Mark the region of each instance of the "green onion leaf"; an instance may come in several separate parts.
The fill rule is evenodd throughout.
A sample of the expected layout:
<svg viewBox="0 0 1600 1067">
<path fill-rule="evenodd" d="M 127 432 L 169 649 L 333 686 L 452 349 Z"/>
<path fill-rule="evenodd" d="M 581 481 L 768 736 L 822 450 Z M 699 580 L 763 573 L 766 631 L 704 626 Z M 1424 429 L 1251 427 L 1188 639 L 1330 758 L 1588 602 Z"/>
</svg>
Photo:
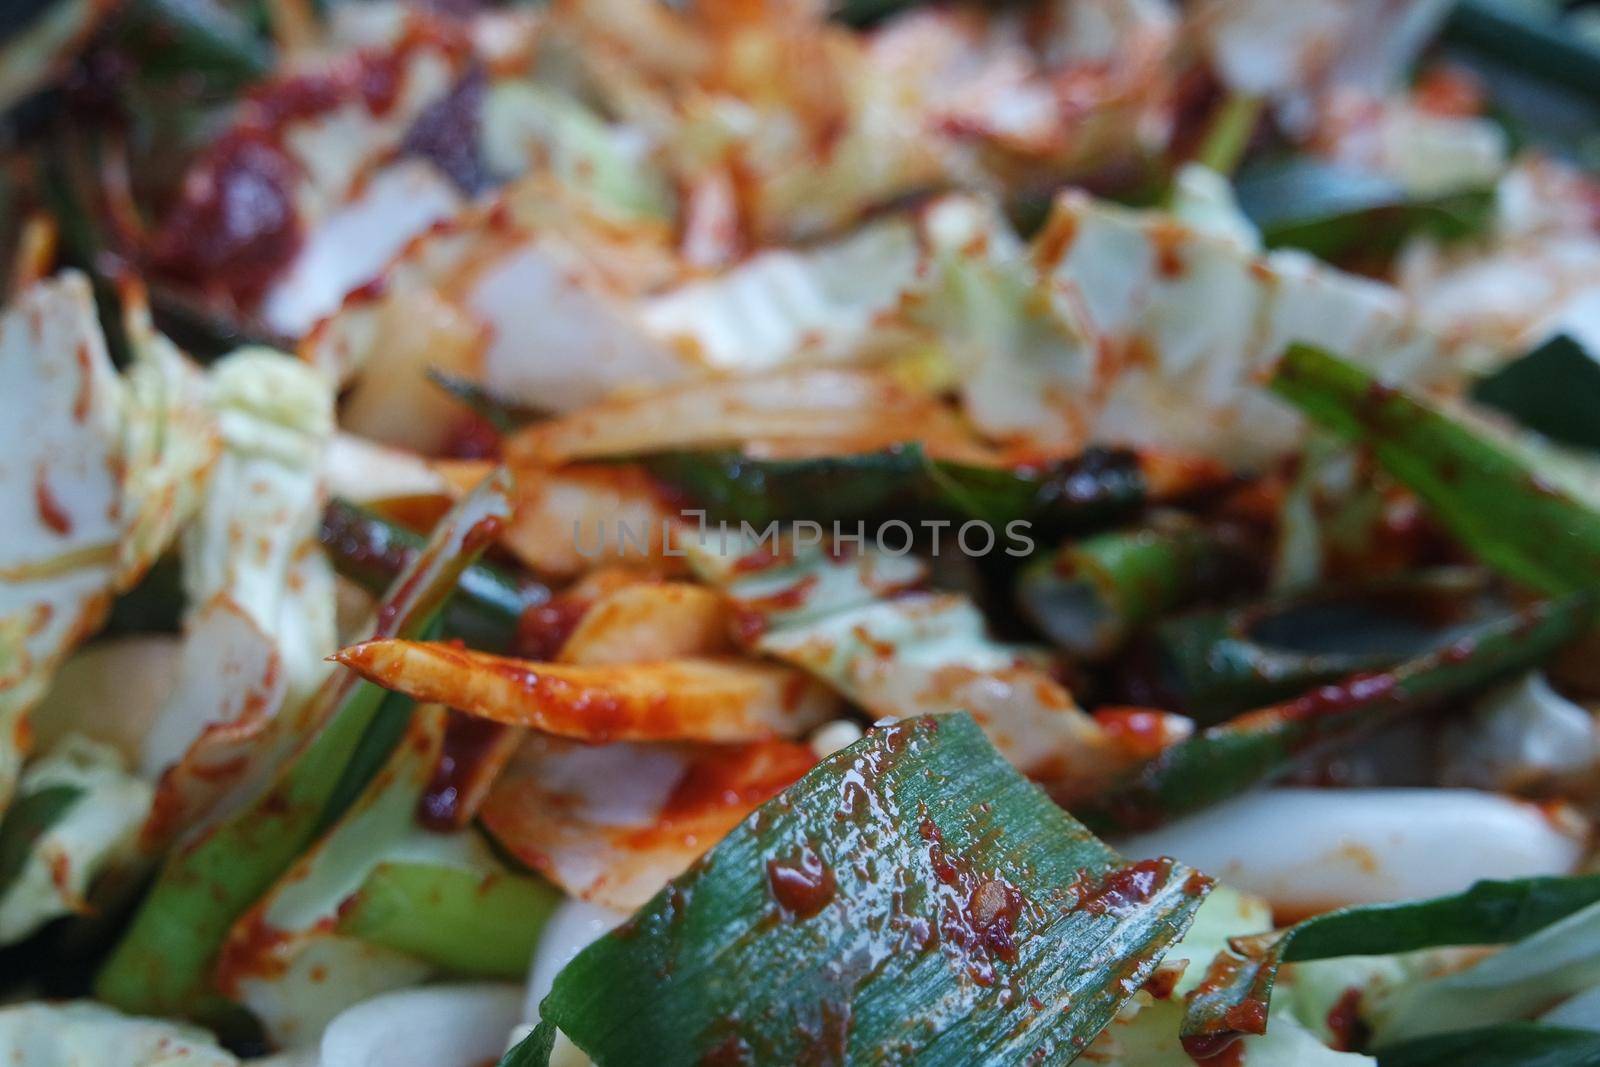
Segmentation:
<svg viewBox="0 0 1600 1067">
<path fill-rule="evenodd" d="M 1361 672 L 1383 670 L 1464 636 L 1472 626 L 1509 611 L 1506 599 L 1489 587 L 1493 578 L 1478 568 L 1443 567 L 1366 582 L 1331 584 L 1221 609 L 1190 612 L 1160 621 L 1150 632 L 1145 653 L 1153 673 L 1146 681 L 1159 705 L 1173 707 L 1205 724 L 1307 692 L 1313 687 Z"/>
<path fill-rule="evenodd" d="M 1039 468 L 987 468 L 929 458 L 915 443 L 865 454 L 797 459 L 753 459 L 735 450 L 665 452 L 637 458 L 651 473 L 705 508 L 712 521 L 745 521 L 757 525 L 798 518 L 824 523 L 918 512 L 988 522 L 998 530 L 1013 520 L 1027 520 L 1049 531 L 1078 530 L 1101 526 L 1136 513 L 1145 500 L 1145 484 L 1137 456 L 1125 451 L 1090 449 L 1080 456 Z"/>
<path fill-rule="evenodd" d="M 1285 353 L 1270 387 L 1316 421 L 1348 439 L 1368 446 L 1385 469 L 1430 505 L 1442 524 L 1486 563 L 1517 580 L 1548 593 L 1563 593 L 1600 586 L 1600 513 L 1555 480 L 1559 472 L 1522 451 L 1412 395 L 1385 385 L 1355 365 L 1311 346 L 1294 345 Z"/>
<path fill-rule="evenodd" d="M 1600 1067 L 1600 1032 L 1524 1022 L 1511 1022 L 1420 1038 L 1385 1047 L 1378 1052 L 1378 1067 L 1459 1067 L 1464 1063 L 1475 1067 Z"/>
<path fill-rule="evenodd" d="M 1510 415 L 1525 427 L 1559 443 L 1600 451 L 1600 361 L 1570 336 L 1558 335 L 1477 383 L 1472 390 L 1473 400 Z"/>
<path fill-rule="evenodd" d="M 909 1061 L 930 1064 L 1065 1062 L 1080 1052 L 1151 973 L 1162 954 L 1182 935 L 1211 882 L 1171 859 L 1127 864 L 1010 768 L 965 714 L 906 720 L 874 731 L 762 807 L 619 929 L 586 949 L 560 973 L 539 1011 L 601 1065 Z M 507 1063 L 542 1062 L 519 1051 Z"/>
<path fill-rule="evenodd" d="M 492 651 L 509 649 L 522 613 L 549 600 L 551 589 L 529 576 L 495 564 L 478 561 L 463 570 L 457 589 L 444 608 L 442 628 L 449 636 L 464 638 L 476 648 Z M 425 545 L 425 538 L 366 509 L 337 498 L 325 507 L 318 537 L 338 573 L 373 592 L 382 592 L 415 558 Z"/>
<path fill-rule="evenodd" d="M 1212 962 L 1203 982 L 1190 993 L 1182 1030 L 1185 1046 L 1196 1056 L 1215 1055 L 1242 1035 L 1265 1032 L 1268 1005 L 1280 964 L 1347 956 L 1392 954 L 1439 946 L 1501 944 L 1517 941 L 1600 900 L 1600 874 L 1576 877 L 1545 877 L 1506 881 L 1480 881 L 1461 894 L 1418 901 L 1349 907 L 1317 916 L 1277 934 L 1238 939 Z"/>
<path fill-rule="evenodd" d="M 1074 813 L 1094 829 L 1146 829 L 1237 795 L 1292 768 L 1298 758 L 1321 747 L 1349 740 L 1401 716 L 1450 698 L 1476 694 L 1493 681 L 1534 666 L 1585 628 L 1594 607 L 1592 597 L 1576 595 L 1557 601 L 1542 603 L 1477 626 L 1449 645 L 1406 662 L 1390 671 L 1357 675 L 1286 702 L 1249 713 L 1203 731 L 1164 750 L 1109 793 L 1084 806 L 1074 806 Z"/>
</svg>

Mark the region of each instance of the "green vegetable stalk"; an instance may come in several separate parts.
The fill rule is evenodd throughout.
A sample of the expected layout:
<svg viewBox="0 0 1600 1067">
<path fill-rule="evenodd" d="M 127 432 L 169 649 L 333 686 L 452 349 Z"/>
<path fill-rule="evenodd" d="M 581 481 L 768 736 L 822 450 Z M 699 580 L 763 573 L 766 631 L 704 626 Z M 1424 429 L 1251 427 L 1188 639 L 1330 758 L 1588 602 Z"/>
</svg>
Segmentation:
<svg viewBox="0 0 1600 1067">
<path fill-rule="evenodd" d="M 1351 252 L 1366 255 L 1393 253 L 1408 235 L 1423 233 L 1446 241 L 1470 236 L 1488 226 L 1495 197 L 1491 186 L 1423 196 L 1411 192 L 1389 177 L 1314 158 L 1296 157 L 1252 166 L 1239 173 L 1235 188 L 1241 209 L 1261 231 L 1263 243 L 1272 248 L 1297 247 L 1329 260 Z"/>
<path fill-rule="evenodd" d="M 1529 1022 L 1510 1022 L 1466 1030 L 1428 1036 L 1386 1046 L 1379 1051 L 1379 1067 L 1457 1067 L 1468 1062 L 1475 1067 L 1600 1067 L 1600 1032 Z"/>
<path fill-rule="evenodd" d="M 1503 599 L 1492 597 L 1487 574 L 1472 568 L 1440 568 L 1360 584 L 1330 585 L 1230 608 L 1193 612 L 1161 621 L 1151 631 L 1144 653 L 1153 674 L 1145 680 L 1158 704 L 1170 705 L 1206 723 L 1305 692 L 1314 686 L 1362 671 L 1382 670 L 1462 635 L 1472 623 L 1507 609 Z"/>
<path fill-rule="evenodd" d="M 416 861 L 394 860 L 381 863 L 369 874 L 356 894 L 340 905 L 337 933 L 400 951 L 452 973 L 523 980 L 546 920 L 562 898 L 559 892 L 536 878 Z"/>
<path fill-rule="evenodd" d="M 1366 445 L 1387 471 L 1429 504 L 1442 524 L 1488 565 L 1543 592 L 1557 594 L 1600 586 L 1600 513 L 1554 480 L 1555 473 L 1521 451 L 1407 393 L 1385 386 L 1359 367 L 1313 347 L 1297 345 L 1288 349 L 1271 384 L 1273 390 L 1313 419 L 1346 438 Z"/>
<path fill-rule="evenodd" d="M 988 522 L 998 530 L 1013 520 L 1026 520 L 1045 531 L 1084 530 L 1134 515 L 1145 501 L 1145 484 L 1138 457 L 1130 452 L 1093 449 L 1076 458 L 1037 468 L 993 469 L 931 459 L 913 444 L 865 454 L 797 459 L 753 459 L 735 450 L 665 452 L 639 458 L 650 472 L 706 510 L 711 521 L 746 521 L 759 526 L 774 521 L 805 519 L 823 523 L 918 513 Z"/>
<path fill-rule="evenodd" d="M 463 569 L 456 591 L 444 607 L 443 628 L 448 634 L 469 640 L 477 647 L 494 651 L 508 647 L 523 612 L 550 599 L 550 588 L 526 575 L 480 560 Z M 333 500 L 326 506 L 318 536 L 338 572 L 373 592 L 381 592 L 413 561 L 426 542 L 422 536 L 347 501 Z"/>
<path fill-rule="evenodd" d="M 1107 533 L 1064 545 L 1054 553 L 1038 556 L 1019 574 L 1016 596 L 1023 611 L 1053 643 L 1082 659 L 1100 659 L 1118 649 L 1135 630 L 1219 584 L 1224 575 L 1239 570 L 1236 550 L 1218 532 L 1180 514 L 1168 512 L 1137 528 Z"/>
<path fill-rule="evenodd" d="M 184 843 L 166 862 L 155 884 L 97 978 L 94 991 L 99 998 L 132 1013 L 222 1017 L 227 1007 L 214 995 L 213 968 L 217 952 L 236 919 L 275 882 L 329 819 L 328 802 L 385 697 L 385 692 L 348 671 L 335 672 L 304 710 L 284 709 L 309 724 L 305 742 L 268 790 L 197 840 Z M 481 554 L 510 515 L 509 475 L 503 469 L 490 476 L 439 523 L 428 543 L 392 585 L 378 612 L 377 636 L 420 637 L 454 591 L 462 572 Z"/>
<path fill-rule="evenodd" d="M 1242 715 L 1171 746 L 1105 795 L 1073 812 L 1096 831 L 1145 829 L 1235 796 L 1289 769 L 1295 760 L 1318 747 L 1349 740 L 1396 718 L 1443 700 L 1474 694 L 1493 681 L 1536 665 L 1585 628 L 1593 608 L 1591 597 L 1577 596 L 1546 602 L 1483 624 L 1451 644 L 1381 673 L 1359 674 L 1286 702 Z"/>
<path fill-rule="evenodd" d="M 4 812 L 4 817 L 0 821 L 0 897 L 4 894 L 21 871 L 37 840 L 66 815 L 83 794 L 83 790 L 75 785 L 58 784 L 18 796 Z"/>
</svg>

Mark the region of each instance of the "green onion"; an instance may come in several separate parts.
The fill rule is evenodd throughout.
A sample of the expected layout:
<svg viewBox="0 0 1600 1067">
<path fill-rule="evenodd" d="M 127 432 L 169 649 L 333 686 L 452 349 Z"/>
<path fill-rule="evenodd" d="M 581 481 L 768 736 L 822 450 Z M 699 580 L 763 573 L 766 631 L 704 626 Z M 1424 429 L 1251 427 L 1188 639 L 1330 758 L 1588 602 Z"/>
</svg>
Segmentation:
<svg viewBox="0 0 1600 1067">
<path fill-rule="evenodd" d="M 561 898 L 561 893 L 536 878 L 416 861 L 395 860 L 382 863 L 369 873 L 358 892 L 340 905 L 337 933 L 400 951 L 452 973 L 523 980 L 545 922 Z"/>
<path fill-rule="evenodd" d="M 1349 907 L 1309 919 L 1280 933 L 1238 939 L 1212 962 L 1204 980 L 1189 996 L 1182 1032 L 1186 1048 L 1198 1057 L 1217 1054 L 1240 1036 L 1265 1032 L 1268 1005 L 1280 964 L 1348 956 L 1392 954 L 1439 946 L 1501 944 L 1517 941 L 1600 900 L 1600 874 L 1576 877 L 1545 877 L 1506 881 L 1480 881 L 1461 894 L 1418 901 Z"/>
<path fill-rule="evenodd" d="M 443 631 L 470 641 L 475 647 L 496 651 L 508 648 L 523 612 L 550 599 L 550 588 L 526 575 L 494 564 L 477 561 L 462 571 L 458 587 L 444 608 Z M 332 500 L 325 509 L 319 533 L 320 541 L 339 573 L 371 591 L 380 592 L 409 565 L 426 542 L 422 536 L 345 500 Z"/>
<path fill-rule="evenodd" d="M 1162 954 L 1186 929 L 1211 881 L 1168 859 L 1126 864 L 1006 764 L 967 715 L 908 719 L 880 729 L 825 762 L 756 812 L 615 932 L 588 947 L 561 972 L 539 1010 L 546 1027 L 528 1040 L 543 1048 L 554 1024 L 599 1064 L 739 1062 L 916 1062 L 924 1064 L 1064 1062 L 1081 1051 L 1152 972 Z M 518 1049 L 504 1063 L 544 1063 L 544 1055 Z"/>
<path fill-rule="evenodd" d="M 1297 345 L 1288 349 L 1271 384 L 1273 390 L 1318 422 L 1346 438 L 1365 445 L 1388 472 L 1423 499 L 1452 534 L 1490 566 L 1545 593 L 1562 593 L 1600 586 L 1600 513 L 1553 480 L 1558 472 L 1421 399 L 1383 384 L 1355 365 L 1312 347 Z"/>
<path fill-rule="evenodd" d="M 1510 1022 L 1496 1025 L 1419 1038 L 1383 1047 L 1378 1054 L 1378 1067 L 1459 1067 L 1465 1063 L 1476 1067 L 1600 1067 L 1600 1032 L 1528 1022 Z"/>
<path fill-rule="evenodd" d="M 1591 450 L 1600 450 L 1600 362 L 1571 337 L 1560 334 L 1478 382 L 1471 391 L 1473 400 L 1511 416 L 1523 426 L 1556 442 Z"/>
<path fill-rule="evenodd" d="M 1188 613 L 1159 622 L 1150 633 L 1145 654 L 1153 674 L 1145 680 L 1157 703 L 1173 706 L 1206 723 L 1305 692 L 1315 686 L 1362 671 L 1383 670 L 1462 635 L 1470 625 L 1505 609 L 1505 601 L 1490 594 L 1488 576 L 1473 568 L 1440 568 L 1368 582 L 1320 587 L 1229 608 Z"/>
<path fill-rule="evenodd" d="M 658 478 L 705 508 L 712 521 L 745 521 L 758 525 L 797 518 L 825 522 L 865 519 L 915 512 L 986 521 L 998 528 L 1018 519 L 1050 531 L 1079 530 L 1101 526 L 1136 513 L 1145 500 L 1145 482 L 1135 454 L 1094 448 L 1075 458 L 1039 468 L 993 469 L 930 459 L 914 444 L 866 454 L 781 460 L 752 459 L 735 450 L 665 452 L 638 458 Z"/>
<path fill-rule="evenodd" d="M 236 919 L 273 884 L 330 819 L 329 801 L 387 694 L 349 671 L 337 671 L 304 709 L 283 709 L 308 723 L 307 740 L 267 791 L 196 840 L 184 842 L 171 857 L 94 984 L 97 997 L 132 1013 L 222 1016 L 227 1007 L 213 994 L 213 967 L 217 952 Z M 392 586 L 379 610 L 376 632 L 379 636 L 420 637 L 452 594 L 463 571 L 478 557 L 510 514 L 509 477 L 502 469 L 491 476 L 441 521 L 427 545 Z"/>
<path fill-rule="evenodd" d="M 1117 650 L 1136 629 L 1205 592 L 1218 587 L 1225 575 L 1237 570 L 1237 553 L 1219 533 L 1177 513 L 1169 513 L 1136 528 L 1107 533 L 1065 545 L 1030 562 L 1018 576 L 1016 596 L 1021 609 L 1054 644 L 1079 657 L 1097 660 Z"/>
<path fill-rule="evenodd" d="M 1319 747 L 1352 739 L 1396 718 L 1444 700 L 1476 694 L 1493 681 L 1536 665 L 1585 628 L 1594 606 L 1590 596 L 1573 596 L 1560 601 L 1543 603 L 1481 625 L 1449 645 L 1382 673 L 1362 674 L 1207 729 L 1167 749 L 1106 794 L 1073 812 L 1094 829 L 1145 829 L 1235 796 L 1290 769 L 1296 759 Z"/>
</svg>

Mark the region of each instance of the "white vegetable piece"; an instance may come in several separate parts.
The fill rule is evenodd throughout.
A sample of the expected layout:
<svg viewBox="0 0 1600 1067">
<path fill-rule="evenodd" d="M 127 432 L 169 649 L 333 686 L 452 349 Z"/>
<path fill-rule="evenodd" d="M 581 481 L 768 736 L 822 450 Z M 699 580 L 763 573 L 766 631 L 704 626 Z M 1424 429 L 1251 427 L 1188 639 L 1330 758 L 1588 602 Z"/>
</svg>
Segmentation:
<svg viewBox="0 0 1600 1067">
<path fill-rule="evenodd" d="M 1538 807 L 1494 794 L 1452 789 L 1281 789 L 1260 790 L 1163 828 L 1115 843 L 1131 859 L 1169 855 L 1242 889 L 1265 897 L 1282 917 L 1310 914 L 1346 905 L 1381 902 L 1456 893 L 1483 877 L 1504 879 L 1572 873 L 1583 856 L 1586 828 L 1575 817 L 1571 826 L 1561 825 Z"/>
<path fill-rule="evenodd" d="M 183 641 L 169 633 L 106 638 L 82 648 L 65 661 L 46 694 L 28 716 L 38 751 L 50 751 L 69 734 L 77 734 L 115 748 L 131 766 L 136 764 L 143 742 L 160 710 L 173 693 L 178 674 Z"/>
<path fill-rule="evenodd" d="M 628 913 L 569 898 L 556 907 L 548 919 L 536 950 L 529 977 L 523 1011 L 526 1022 L 535 1023 L 539 1020 L 538 1006 L 551 990 L 556 976 L 575 956 L 590 944 L 615 928 L 628 918 Z"/>
<path fill-rule="evenodd" d="M 1154 999 L 1145 991 L 1129 1003 L 1077 1061 L 1121 1067 L 1177 1067 L 1192 1062 L 1178 1040 L 1185 995 L 1200 984 L 1212 959 L 1227 947 L 1228 938 L 1263 932 L 1272 927 L 1272 915 L 1264 900 L 1218 884 L 1202 903 L 1184 937 L 1163 956 L 1162 969 L 1181 965 L 1184 970 L 1165 998 Z M 1290 1009 L 1287 982 L 1281 981 L 1265 1034 L 1242 1037 L 1236 1052 L 1239 1067 L 1367 1067 L 1376 1062 L 1369 1056 L 1333 1051 Z"/>
<path fill-rule="evenodd" d="M 1457 725 L 1448 735 L 1440 776 L 1445 784 L 1504 790 L 1537 786 L 1583 774 L 1600 764 L 1600 727 L 1592 713 L 1555 692 L 1541 671 L 1533 671 L 1484 695 L 1474 706 L 1470 719 Z"/>
<path fill-rule="evenodd" d="M 337 207 L 315 227 L 294 260 L 263 296 L 261 311 L 263 321 L 284 337 L 297 337 L 338 307 L 345 295 L 378 274 L 412 237 L 459 209 L 461 199 L 454 186 L 433 166 L 421 160 L 406 160 L 377 172 L 352 200 Z"/>
<path fill-rule="evenodd" d="M 123 400 L 95 314 L 89 283 L 81 274 L 70 273 L 30 286 L 0 318 L 0 380 L 5 381 L 5 417 L 0 419 L 0 524 L 0 807 L 9 796 L 22 756 L 21 718 L 42 694 L 60 660 L 98 627 L 108 607 L 122 532 L 119 467 Z"/>
<path fill-rule="evenodd" d="M 347 1009 L 333 1020 L 322 1037 L 320 1067 L 473 1067 L 494 1061 L 505 1049 L 505 1036 L 517 1022 L 522 1000 L 521 991 L 511 984 L 461 984 L 432 986 L 384 994 Z"/>
<path fill-rule="evenodd" d="M 204 1030 L 170 1021 L 127 1016 L 93 1002 L 79 1001 L 57 1004 L 27 1003 L 0 1009 L 0 1061 L 13 1067 L 82 1067 L 115 1064 L 119 1067 L 237 1067 L 240 1061 L 217 1045 Z"/>
</svg>

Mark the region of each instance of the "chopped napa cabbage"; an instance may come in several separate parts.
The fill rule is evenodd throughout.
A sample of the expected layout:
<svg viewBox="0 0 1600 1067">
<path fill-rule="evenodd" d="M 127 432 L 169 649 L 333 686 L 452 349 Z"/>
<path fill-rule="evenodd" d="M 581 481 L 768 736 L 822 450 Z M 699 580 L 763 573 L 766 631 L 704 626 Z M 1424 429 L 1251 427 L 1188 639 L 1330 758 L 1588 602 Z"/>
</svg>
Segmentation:
<svg viewBox="0 0 1600 1067">
<path fill-rule="evenodd" d="M 131 860 L 136 852 L 134 844 L 152 798 L 151 786 L 127 773 L 122 757 L 113 749 L 73 734 L 30 764 L 20 778 L 17 795 L 18 811 L 32 797 L 51 790 L 68 789 L 76 795 L 33 839 L 21 867 L 10 881 L 0 885 L 0 944 L 9 944 L 24 938 L 55 917 L 87 911 L 86 899 L 93 879 L 107 869 Z M 101 714 L 112 714 L 115 709 L 102 707 Z"/>
<path fill-rule="evenodd" d="M 26 741 L 22 716 L 39 699 L 60 659 L 97 628 L 109 604 L 121 536 L 119 479 L 121 396 L 95 313 L 88 280 L 79 274 L 67 274 L 27 288 L 0 319 L 0 371 L 13 412 L 26 413 L 0 422 L 0 451 L 8 458 L 0 482 L 8 506 L 0 509 L 0 804 L 10 795 Z"/>
<path fill-rule="evenodd" d="M 675 172 L 695 180 L 721 167 L 737 173 L 741 218 L 756 243 L 778 243 L 846 228 L 876 207 L 917 192 L 956 185 L 985 188 L 1044 175 L 1071 175 L 1154 146 L 1166 133 L 1161 113 L 1167 82 L 1159 69 L 1176 44 L 1176 18 L 1165 0 L 1075 0 L 1023 12 L 917 9 L 889 19 L 867 34 L 828 21 L 816 5 L 772 5 L 716 15 L 713 9 L 674 9 L 644 0 L 610 0 L 604 3 L 557 5 L 557 23 L 577 41 L 593 86 L 607 106 L 661 145 Z"/>
<path fill-rule="evenodd" d="M 505 81 L 490 86 L 483 105 L 483 150 L 490 172 L 509 178 L 546 168 L 558 183 L 583 195 L 596 210 L 625 220 L 637 217 L 668 219 L 674 214 L 673 191 L 663 174 L 657 171 L 624 128 L 610 126 L 570 95 L 528 82 Z"/>
<path fill-rule="evenodd" d="M 690 283 L 642 301 L 637 313 L 645 329 L 675 350 L 691 352 L 696 360 L 711 369 L 749 373 L 803 360 L 823 360 L 857 356 L 871 342 L 884 343 L 879 333 L 882 319 L 918 284 L 921 236 L 914 220 L 903 216 L 866 226 L 837 241 L 808 248 L 771 250 L 757 255 L 715 277 Z"/>
<path fill-rule="evenodd" d="M 437 392 L 422 376 L 426 347 L 418 354 L 418 305 L 427 310 L 422 329 L 441 336 L 421 340 L 446 346 L 448 371 L 481 380 L 498 395 L 546 410 L 562 410 L 588 403 L 623 385 L 661 384 L 684 376 L 685 360 L 645 333 L 631 312 L 631 301 L 645 292 L 658 290 L 681 273 L 667 227 L 655 222 L 619 225 L 599 215 L 582 200 L 537 174 L 510 185 L 492 202 L 470 210 L 414 241 L 384 273 L 382 287 L 353 297 L 306 338 L 304 353 L 314 364 L 342 382 L 383 375 L 392 368 L 417 388 Z"/>
<path fill-rule="evenodd" d="M 218 362 L 208 376 L 210 400 L 220 425 L 223 449 L 196 516 L 182 536 L 183 583 L 189 606 L 178 683 L 143 741 L 140 762 L 146 775 L 162 775 L 161 796 L 149 833 L 153 841 L 226 815 L 225 797 L 242 798 L 267 777 L 300 739 L 279 720 L 284 708 L 298 708 L 329 672 L 324 658 L 337 647 L 334 575 L 316 537 L 325 497 L 322 486 L 324 454 L 333 431 L 333 396 L 330 384 L 306 364 L 266 349 L 245 349 Z"/>
<path fill-rule="evenodd" d="M 1174 216 L 1197 231 L 1210 232 L 1228 238 L 1253 251 L 1260 250 L 1261 242 L 1259 231 L 1240 207 L 1229 180 L 1223 175 L 1199 163 L 1187 163 L 1179 169 L 1173 180 L 1170 209 Z"/>
<path fill-rule="evenodd" d="M 1558 332 L 1566 331 L 1594 350 L 1600 349 L 1600 319 L 1594 310 L 1600 297 L 1600 242 L 1590 226 L 1592 197 L 1586 176 L 1558 161 L 1534 157 L 1519 159 L 1496 186 L 1493 231 L 1486 240 L 1442 248 L 1429 240 L 1415 240 L 1403 250 L 1398 264 L 1397 285 L 1415 305 L 1420 322 L 1430 331 L 1454 343 L 1469 342 L 1486 352 L 1480 362 L 1501 361 L 1524 354 Z"/>
<path fill-rule="evenodd" d="M 1387 991 L 1366 1013 L 1372 1025 L 1375 1044 L 1381 1045 L 1419 1037 L 1528 1017 L 1548 1005 L 1586 990 L 1600 981 L 1600 905 L 1591 905 L 1465 968 L 1438 977 L 1404 984 Z"/>
<path fill-rule="evenodd" d="M 265 324 L 287 337 L 301 336 L 324 316 L 336 311 L 345 295 L 379 274 L 408 241 L 439 220 L 452 216 L 462 203 L 456 188 L 435 168 L 421 160 L 402 160 L 377 172 L 348 201 L 330 209 L 308 235 L 304 247 L 262 297 L 260 313 Z"/>
<path fill-rule="evenodd" d="M 62 1003 L 26 1003 L 0 1008 L 0 1061 L 16 1067 L 80 1067 L 91 1064 L 117 1064 L 121 1067 L 238 1067 L 239 1061 L 203 1030 L 171 1021 L 128 1016 L 87 1000 Z"/>
<path fill-rule="evenodd" d="M 123 445 L 124 533 L 118 544 L 118 589 L 128 588 L 174 540 L 179 529 L 197 512 L 208 474 L 219 455 L 221 443 L 216 417 L 209 405 L 204 375 L 165 337 L 153 329 L 146 306 L 137 303 L 128 311 L 126 327 L 135 360 L 125 377 L 125 437 Z"/>
<path fill-rule="evenodd" d="M 102 638 L 76 651 L 64 661 L 43 698 L 28 715 L 35 748 L 48 752 L 70 734 L 78 734 L 116 749 L 131 766 L 136 766 L 146 734 L 175 688 L 183 644 L 180 636 L 159 633 Z M 114 715 L 104 713 L 110 706 L 117 709 Z"/>
<path fill-rule="evenodd" d="M 1203 48 L 1222 82 L 1235 92 L 1281 99 L 1297 97 L 1335 83 L 1377 93 L 1396 86 L 1450 8 L 1449 0 L 1423 0 L 1398 4 L 1377 0 L 1337 0 L 1314 4 L 1286 4 L 1270 0 L 1205 0 L 1192 12 L 1192 25 L 1199 31 Z"/>
<path fill-rule="evenodd" d="M 960 710 L 968 711 L 1003 754 L 1021 768 L 1071 793 L 1092 788 L 1124 765 L 1108 736 L 1077 706 L 1069 692 L 1048 673 L 1042 651 L 995 642 L 978 607 L 959 594 L 905 592 L 921 577 L 921 564 L 869 549 L 839 554 L 801 548 L 765 555 L 753 553 L 749 538 L 711 536 L 684 545 L 692 566 L 702 579 L 720 586 L 731 600 L 751 649 L 800 666 L 875 715 L 898 718 Z"/>
<path fill-rule="evenodd" d="M 284 659 L 291 699 L 304 696 L 319 684 L 327 669 L 322 660 L 335 646 L 331 571 L 315 544 L 324 498 L 322 486 L 323 456 L 333 432 L 333 394 L 330 384 L 317 372 L 294 358 L 265 349 L 244 349 L 220 361 L 210 372 L 211 399 L 220 420 L 225 448 L 198 515 L 183 537 L 184 587 L 190 604 L 199 606 L 224 593 L 265 633 L 274 638 Z"/>
<path fill-rule="evenodd" d="M 0 805 L 10 793 L 27 740 L 24 715 L 43 694 L 60 661 L 99 626 L 113 593 L 136 583 L 188 516 L 215 451 L 215 435 L 199 400 L 198 383 L 179 353 L 150 329 L 137 308 L 129 317 L 136 362 L 126 378 L 118 378 L 111 365 L 87 280 L 80 274 L 70 272 L 28 287 L 0 318 L 0 368 L 14 412 L 27 412 L 0 426 L 0 447 L 8 458 L 0 482 L 8 506 L 0 510 L 0 713 Z"/>
<path fill-rule="evenodd" d="M 1016 305 L 1055 327 L 1054 343 L 992 348 L 984 357 L 1000 367 L 983 369 L 978 381 L 1012 380 L 1014 390 L 967 398 L 969 413 L 981 427 L 1072 448 L 1090 440 L 1211 456 L 1249 467 L 1277 457 L 1299 441 L 1299 421 L 1260 389 L 1256 380 L 1292 340 L 1307 339 L 1328 345 L 1401 381 L 1444 376 L 1443 347 L 1414 324 L 1402 295 L 1386 285 L 1333 270 L 1291 250 L 1258 255 L 1232 237 L 1187 225 L 1168 213 L 1130 211 L 1071 192 L 1061 195 L 1026 264 L 1018 262 L 1011 270 L 1039 272 L 1020 287 Z M 1038 421 L 1021 426 L 1014 412 L 1034 412 Z M 1041 391 L 1053 402 L 1040 404 Z"/>
<path fill-rule="evenodd" d="M 1408 194 L 1421 198 L 1494 187 L 1508 165 L 1508 138 L 1499 124 L 1487 118 L 1438 115 L 1402 97 L 1375 101 L 1360 99 L 1349 102 L 1348 117 L 1337 106 L 1318 139 L 1327 144 L 1326 154 L 1338 162 L 1395 180 Z"/>
</svg>

